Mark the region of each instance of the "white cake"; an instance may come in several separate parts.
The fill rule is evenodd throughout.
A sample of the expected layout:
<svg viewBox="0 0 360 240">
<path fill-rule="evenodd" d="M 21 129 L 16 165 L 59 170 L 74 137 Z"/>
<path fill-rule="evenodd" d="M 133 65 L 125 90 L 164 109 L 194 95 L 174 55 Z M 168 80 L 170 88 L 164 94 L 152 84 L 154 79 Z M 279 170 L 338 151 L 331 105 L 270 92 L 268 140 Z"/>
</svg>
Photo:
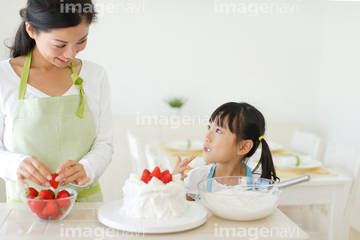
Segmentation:
<svg viewBox="0 0 360 240">
<path fill-rule="evenodd" d="M 131 174 L 128 180 L 127 179 L 123 188 L 124 198 L 123 205 L 120 209 L 120 213 L 129 216 L 136 218 L 153 219 L 166 219 L 178 217 L 187 212 L 188 208 L 187 202 L 186 200 L 185 185 L 181 178 L 181 174 L 172 175 L 172 181 L 165 184 L 160 180 L 154 176 L 148 183 L 141 181 L 139 175 Z"/>
</svg>

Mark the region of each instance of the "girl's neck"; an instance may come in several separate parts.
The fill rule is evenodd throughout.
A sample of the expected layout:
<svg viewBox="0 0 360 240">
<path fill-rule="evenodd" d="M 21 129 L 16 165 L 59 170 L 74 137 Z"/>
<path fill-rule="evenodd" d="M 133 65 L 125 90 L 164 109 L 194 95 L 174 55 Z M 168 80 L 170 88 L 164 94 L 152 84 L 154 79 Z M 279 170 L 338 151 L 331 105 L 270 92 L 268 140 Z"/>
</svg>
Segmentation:
<svg viewBox="0 0 360 240">
<path fill-rule="evenodd" d="M 228 163 L 230 162 L 224 163 L 216 163 L 216 167 L 214 175 L 214 177 L 231 176 L 246 176 L 246 168 L 242 161 L 240 161 L 236 163 Z"/>
</svg>

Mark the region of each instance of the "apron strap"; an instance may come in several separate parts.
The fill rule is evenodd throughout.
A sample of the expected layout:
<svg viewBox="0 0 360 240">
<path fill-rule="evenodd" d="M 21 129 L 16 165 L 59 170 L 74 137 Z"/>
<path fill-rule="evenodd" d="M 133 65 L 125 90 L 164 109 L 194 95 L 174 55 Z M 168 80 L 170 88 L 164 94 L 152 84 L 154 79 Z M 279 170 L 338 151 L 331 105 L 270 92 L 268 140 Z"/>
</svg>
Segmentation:
<svg viewBox="0 0 360 240">
<path fill-rule="evenodd" d="M 33 49 L 27 54 L 27 55 L 22 71 L 19 88 L 18 96 L 18 100 L 23 100 L 25 96 L 26 88 L 29 74 L 31 62 L 31 60 Z"/>
<path fill-rule="evenodd" d="M 101 189 L 100 184 L 99 184 L 95 186 L 85 190 L 79 192 L 76 199 L 76 202 L 81 202 L 80 198 L 86 197 L 94 194 L 101 191 Z"/>
<path fill-rule="evenodd" d="M 249 189 L 247 190 L 251 190 L 253 185 L 252 176 L 251 168 L 245 164 L 246 169 L 247 183 Z"/>
<path fill-rule="evenodd" d="M 77 74 L 74 67 L 72 62 L 70 62 L 70 64 L 73 74 L 71 75 L 72 81 L 73 79 L 73 84 L 78 87 L 80 93 L 81 103 L 79 108 L 77 112 L 77 116 L 81 118 L 83 118 L 83 114 L 85 106 L 85 100 L 83 86 L 83 79 L 78 75 Z"/>
<path fill-rule="evenodd" d="M 211 169 L 210 173 L 208 174 L 207 179 L 209 179 L 213 177 L 216 166 L 216 162 Z M 212 183 L 213 182 L 209 180 L 208 182 L 207 180 L 207 183 L 206 188 L 207 192 L 211 192 Z"/>
</svg>

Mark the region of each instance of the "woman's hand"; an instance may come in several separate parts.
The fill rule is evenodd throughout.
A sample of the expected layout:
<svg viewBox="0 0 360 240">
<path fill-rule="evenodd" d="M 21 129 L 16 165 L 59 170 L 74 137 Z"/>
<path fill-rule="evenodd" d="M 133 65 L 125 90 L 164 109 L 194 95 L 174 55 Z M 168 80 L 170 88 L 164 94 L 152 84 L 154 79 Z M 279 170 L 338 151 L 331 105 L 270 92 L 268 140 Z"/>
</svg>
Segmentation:
<svg viewBox="0 0 360 240">
<path fill-rule="evenodd" d="M 177 157 L 177 163 L 172 173 L 173 175 L 176 174 L 181 174 L 181 180 L 185 180 L 183 179 L 187 177 L 187 175 L 183 172 L 187 169 L 191 167 L 188 165 L 192 160 L 196 158 L 195 154 L 194 156 L 189 157 L 184 159 L 185 160 L 181 160 L 180 156 Z"/>
<path fill-rule="evenodd" d="M 76 161 L 72 160 L 68 160 L 59 167 L 56 171 L 59 175 L 54 180 L 58 182 L 62 181 L 60 184 L 62 186 L 69 184 L 69 183 L 74 182 L 79 185 L 83 185 L 87 184 L 90 180 L 85 171 L 84 166 Z M 64 181 L 61 180 L 65 179 Z"/>
<path fill-rule="evenodd" d="M 17 176 L 18 176 L 17 180 L 20 184 L 26 188 L 29 188 L 28 184 L 23 179 L 27 179 L 33 182 L 38 185 L 40 185 L 46 187 L 50 187 L 49 179 L 50 180 L 52 179 L 51 174 L 52 173 L 51 169 L 37 159 L 36 157 L 32 156 L 33 157 L 28 157 L 23 160 L 20 165 L 17 172 Z"/>
</svg>

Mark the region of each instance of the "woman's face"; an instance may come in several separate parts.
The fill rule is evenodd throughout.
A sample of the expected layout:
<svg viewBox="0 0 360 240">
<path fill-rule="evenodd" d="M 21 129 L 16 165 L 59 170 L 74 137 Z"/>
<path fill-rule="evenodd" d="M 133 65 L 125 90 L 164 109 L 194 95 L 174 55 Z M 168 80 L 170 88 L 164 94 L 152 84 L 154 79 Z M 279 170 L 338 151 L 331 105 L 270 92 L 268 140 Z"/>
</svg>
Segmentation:
<svg viewBox="0 0 360 240">
<path fill-rule="evenodd" d="M 85 49 L 87 42 L 87 37 L 89 30 L 89 26 L 84 19 L 81 23 L 76 26 L 66 28 L 54 29 L 49 32 L 32 33 L 28 31 L 29 35 L 35 40 L 37 47 L 41 55 L 50 63 L 60 68 L 68 67 L 71 61 L 71 60 L 75 58 L 77 53 L 78 53 Z"/>
</svg>

